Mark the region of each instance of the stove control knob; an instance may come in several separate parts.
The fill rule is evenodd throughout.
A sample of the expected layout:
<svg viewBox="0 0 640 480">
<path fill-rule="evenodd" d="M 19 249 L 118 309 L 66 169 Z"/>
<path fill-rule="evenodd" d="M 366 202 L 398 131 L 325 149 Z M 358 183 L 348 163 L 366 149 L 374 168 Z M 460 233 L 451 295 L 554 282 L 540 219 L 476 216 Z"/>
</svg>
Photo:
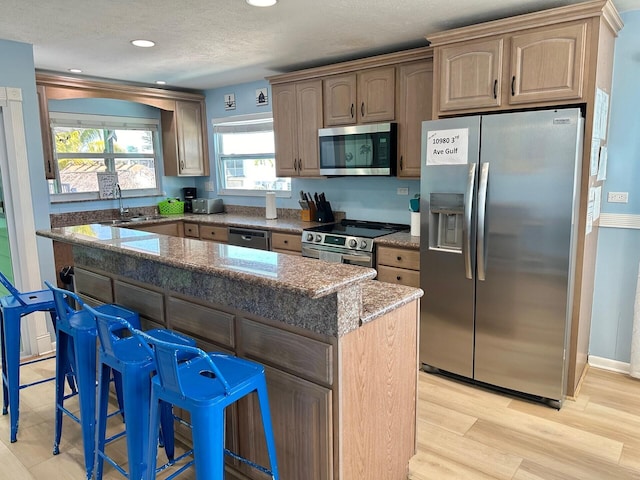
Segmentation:
<svg viewBox="0 0 640 480">
<path fill-rule="evenodd" d="M 350 247 L 355 248 L 357 245 L 357 241 L 355 239 L 351 239 L 350 241 L 349 239 L 349 245 Z"/>
<path fill-rule="evenodd" d="M 362 240 L 360 246 L 361 249 L 365 249 L 367 246 L 367 242 L 364 240 Z"/>
<path fill-rule="evenodd" d="M 323 237 L 319 234 L 316 234 L 315 239 L 316 242 L 321 242 L 322 238 Z"/>
<path fill-rule="evenodd" d="M 307 233 L 306 240 L 308 241 L 312 241 L 313 239 L 313 234 L 311 233 Z"/>
</svg>

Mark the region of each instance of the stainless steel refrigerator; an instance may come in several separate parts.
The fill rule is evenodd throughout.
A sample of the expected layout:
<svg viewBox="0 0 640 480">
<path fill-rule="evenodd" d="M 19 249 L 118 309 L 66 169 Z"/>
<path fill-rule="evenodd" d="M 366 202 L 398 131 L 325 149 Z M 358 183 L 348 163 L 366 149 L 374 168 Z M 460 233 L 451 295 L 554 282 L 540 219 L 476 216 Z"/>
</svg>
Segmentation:
<svg viewBox="0 0 640 480">
<path fill-rule="evenodd" d="M 438 369 L 491 385 L 531 395 L 559 408 L 566 392 L 567 359 L 575 265 L 583 122 L 579 108 L 548 110 L 464 117 L 422 122 L 421 215 L 421 286 L 425 293 L 421 304 L 420 358 L 426 370 Z"/>
</svg>

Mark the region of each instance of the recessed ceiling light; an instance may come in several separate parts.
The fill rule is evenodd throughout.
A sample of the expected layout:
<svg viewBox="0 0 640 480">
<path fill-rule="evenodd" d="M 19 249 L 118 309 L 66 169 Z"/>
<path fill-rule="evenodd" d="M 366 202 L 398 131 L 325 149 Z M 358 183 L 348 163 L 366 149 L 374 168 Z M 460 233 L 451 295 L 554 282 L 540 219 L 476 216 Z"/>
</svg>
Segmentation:
<svg viewBox="0 0 640 480">
<path fill-rule="evenodd" d="M 155 83 L 159 85 L 165 85 L 166 83 L 166 81 L 161 80 L 157 80 Z"/>
<path fill-rule="evenodd" d="M 74 73 L 82 73 L 82 70 L 80 69 L 75 68 L 72 68 L 68 69 L 69 72 Z"/>
<path fill-rule="evenodd" d="M 269 7 L 275 5 L 277 2 L 277 0 L 246 0 L 247 3 L 252 6 L 261 7 Z"/>
<path fill-rule="evenodd" d="M 141 39 L 137 40 L 132 40 L 131 43 L 135 46 L 145 48 L 147 48 L 155 46 L 155 42 L 148 40 L 144 40 Z"/>
</svg>

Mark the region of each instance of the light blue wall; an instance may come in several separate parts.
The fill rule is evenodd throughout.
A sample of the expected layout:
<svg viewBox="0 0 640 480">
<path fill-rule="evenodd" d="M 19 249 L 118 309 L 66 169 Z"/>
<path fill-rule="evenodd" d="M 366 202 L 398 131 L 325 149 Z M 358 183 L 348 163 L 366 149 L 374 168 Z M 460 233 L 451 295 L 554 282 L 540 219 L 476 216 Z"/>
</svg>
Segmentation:
<svg viewBox="0 0 640 480">
<path fill-rule="evenodd" d="M 28 162 L 24 167 L 28 168 L 31 181 L 32 199 L 34 207 L 34 220 L 36 229 L 46 229 L 50 227 L 48 206 L 49 202 L 47 183 L 45 179 L 44 164 L 35 79 L 35 73 L 32 46 L 28 44 L 4 40 L 0 40 L 0 86 L 20 88 L 22 93 L 24 122 Z M 38 237 L 37 241 L 39 262 L 43 279 L 53 280 L 55 273 L 52 248 L 49 240 Z"/>
<path fill-rule="evenodd" d="M 346 212 L 348 218 L 363 220 L 373 220 L 410 224 L 409 199 L 420 191 L 419 180 L 405 180 L 394 177 L 342 177 L 338 178 L 306 179 L 292 178 L 292 198 L 277 198 L 277 208 L 298 208 L 298 193 L 301 189 L 307 192 L 324 192 L 334 210 Z M 259 88 L 269 87 L 268 81 L 264 80 L 240 85 L 209 90 L 205 92 L 208 121 L 209 145 L 212 179 L 215 171 L 211 119 L 256 113 L 271 112 L 271 92 L 269 88 L 269 106 L 256 106 L 255 91 Z M 265 199 L 261 197 L 222 196 L 225 203 L 237 205 L 264 206 Z M 235 93 L 237 108 L 233 111 L 224 111 L 224 94 Z M 204 192 L 204 178 L 198 182 L 198 196 L 206 196 L 215 197 L 216 193 Z M 400 187 L 409 188 L 409 196 L 399 196 L 396 191 Z"/>
<path fill-rule="evenodd" d="M 611 99 L 608 147 L 608 171 L 603 190 L 602 213 L 640 215 L 640 87 L 640 11 L 632 11 L 621 14 L 625 25 L 618 37 L 615 48 L 614 73 Z M 636 287 L 640 257 L 640 230 L 634 229 L 601 227 L 599 231 L 595 286 L 589 354 L 623 362 L 629 362 Z M 606 203 L 608 191 L 629 192 L 629 204 Z"/>
</svg>

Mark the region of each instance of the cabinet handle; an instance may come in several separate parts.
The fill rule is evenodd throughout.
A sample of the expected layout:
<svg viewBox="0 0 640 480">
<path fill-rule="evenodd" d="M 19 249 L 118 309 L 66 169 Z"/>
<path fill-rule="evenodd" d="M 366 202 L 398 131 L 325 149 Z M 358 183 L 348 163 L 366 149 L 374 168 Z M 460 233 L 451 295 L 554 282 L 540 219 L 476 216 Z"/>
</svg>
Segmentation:
<svg viewBox="0 0 640 480">
<path fill-rule="evenodd" d="M 493 91 L 493 95 L 494 99 L 497 99 L 497 87 L 498 81 L 496 78 L 494 81 Z"/>
<path fill-rule="evenodd" d="M 300 157 L 298 160 L 298 172 L 300 172 L 301 174 L 302 168 L 302 161 Z"/>
<path fill-rule="evenodd" d="M 361 116 L 365 117 L 364 116 L 365 114 L 364 107 L 364 102 L 362 102 L 361 105 Z"/>
<path fill-rule="evenodd" d="M 402 261 L 402 257 L 401 256 L 397 256 L 397 261 Z"/>
<path fill-rule="evenodd" d="M 180 161 L 181 170 L 182 169 L 184 169 L 184 161 Z"/>
<path fill-rule="evenodd" d="M 51 161 L 49 160 L 47 160 L 48 170 L 49 173 L 53 173 L 52 167 L 51 165 Z"/>
<path fill-rule="evenodd" d="M 351 115 L 351 118 L 354 118 L 354 105 L 352 102 L 350 111 Z"/>
<path fill-rule="evenodd" d="M 397 275 L 399 276 L 396 276 L 396 280 L 399 281 L 401 280 L 401 276 Z"/>
<path fill-rule="evenodd" d="M 401 155 L 399 163 L 400 169 L 401 170 L 403 170 L 403 156 Z"/>
<path fill-rule="evenodd" d="M 298 159 L 294 159 L 294 171 L 298 172 Z"/>
<path fill-rule="evenodd" d="M 284 244 L 288 244 L 288 240 L 284 240 L 283 242 Z"/>
<path fill-rule="evenodd" d="M 516 79 L 515 74 L 512 78 L 511 85 L 511 95 L 514 96 L 515 96 L 515 81 Z"/>
</svg>

